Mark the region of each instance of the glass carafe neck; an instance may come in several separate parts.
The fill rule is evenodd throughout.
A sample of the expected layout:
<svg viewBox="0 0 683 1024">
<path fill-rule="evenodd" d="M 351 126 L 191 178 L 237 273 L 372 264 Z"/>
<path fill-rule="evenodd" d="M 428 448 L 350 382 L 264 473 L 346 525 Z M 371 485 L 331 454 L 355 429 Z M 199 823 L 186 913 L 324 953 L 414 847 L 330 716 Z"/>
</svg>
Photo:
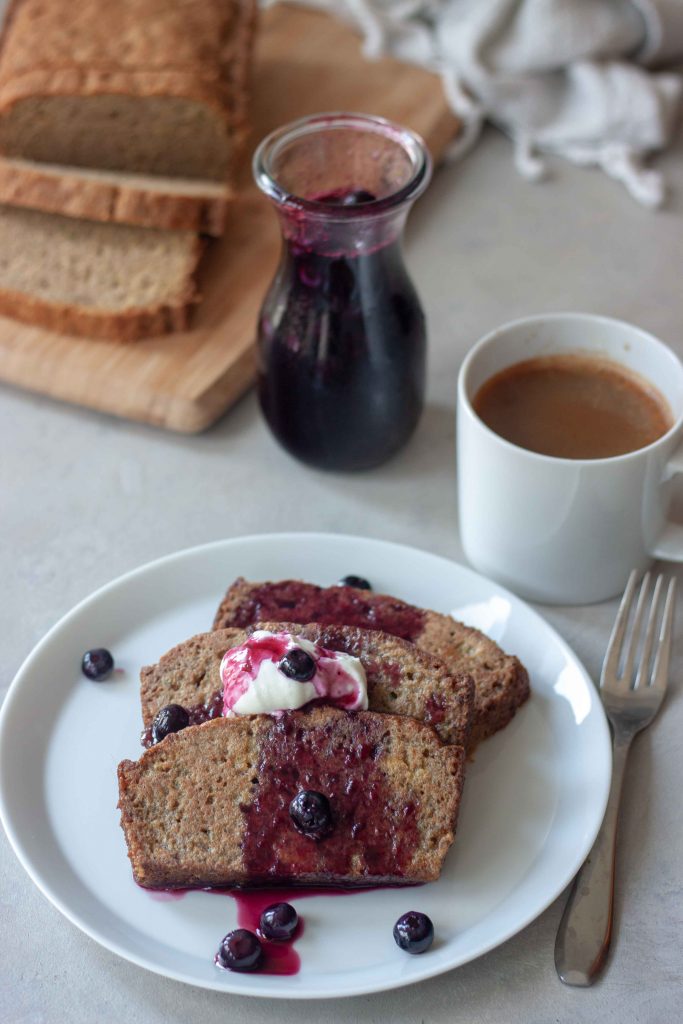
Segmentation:
<svg viewBox="0 0 683 1024">
<path fill-rule="evenodd" d="M 325 114 L 303 119 L 273 133 L 262 142 L 254 155 L 254 172 L 257 183 L 277 208 L 284 237 L 290 245 L 328 256 L 366 254 L 396 241 L 401 235 L 410 206 L 428 184 L 432 163 L 423 141 L 412 132 L 379 118 L 356 114 Z"/>
</svg>

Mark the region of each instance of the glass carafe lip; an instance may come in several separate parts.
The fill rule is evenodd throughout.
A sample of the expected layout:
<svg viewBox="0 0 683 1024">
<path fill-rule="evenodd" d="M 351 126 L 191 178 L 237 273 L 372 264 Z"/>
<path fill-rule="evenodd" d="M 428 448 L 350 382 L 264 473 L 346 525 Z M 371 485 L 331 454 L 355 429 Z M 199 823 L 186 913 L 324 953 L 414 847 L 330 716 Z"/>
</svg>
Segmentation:
<svg viewBox="0 0 683 1024">
<path fill-rule="evenodd" d="M 323 112 L 301 118 L 275 129 L 262 140 L 254 153 L 252 165 L 254 178 L 259 188 L 278 205 L 327 219 L 352 220 L 389 212 L 415 200 L 426 188 L 431 178 L 432 162 L 427 145 L 418 133 L 380 116 L 351 112 Z M 383 197 L 354 206 L 335 205 L 298 195 L 287 190 L 278 181 L 273 169 L 274 160 L 284 145 L 296 139 L 323 129 L 327 131 L 344 128 L 378 132 L 390 138 L 402 147 L 410 159 L 413 173 L 401 188 Z"/>
</svg>

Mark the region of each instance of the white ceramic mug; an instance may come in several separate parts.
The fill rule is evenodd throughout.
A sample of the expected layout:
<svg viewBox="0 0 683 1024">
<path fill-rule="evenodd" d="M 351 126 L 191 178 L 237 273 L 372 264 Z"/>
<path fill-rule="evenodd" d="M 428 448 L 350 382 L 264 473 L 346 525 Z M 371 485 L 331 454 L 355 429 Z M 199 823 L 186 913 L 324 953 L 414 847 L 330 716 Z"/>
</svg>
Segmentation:
<svg viewBox="0 0 683 1024">
<path fill-rule="evenodd" d="M 569 313 L 531 317 L 504 325 L 484 337 L 471 349 L 459 371 L 457 409 L 457 454 L 460 532 L 465 555 L 476 568 L 528 598 L 542 602 L 579 604 L 604 600 L 621 592 L 632 568 L 645 568 L 655 557 L 683 561 L 683 526 L 667 521 L 672 477 L 683 470 L 683 366 L 673 351 L 647 332 L 623 322 L 595 315 Z M 667 398 L 674 424 L 661 438 L 644 448 L 618 456 L 590 460 L 558 458 L 520 448 L 490 430 L 473 410 L 472 400 L 481 385 L 493 375 L 522 360 L 557 352 L 590 352 L 616 361 L 650 381 Z"/>
</svg>

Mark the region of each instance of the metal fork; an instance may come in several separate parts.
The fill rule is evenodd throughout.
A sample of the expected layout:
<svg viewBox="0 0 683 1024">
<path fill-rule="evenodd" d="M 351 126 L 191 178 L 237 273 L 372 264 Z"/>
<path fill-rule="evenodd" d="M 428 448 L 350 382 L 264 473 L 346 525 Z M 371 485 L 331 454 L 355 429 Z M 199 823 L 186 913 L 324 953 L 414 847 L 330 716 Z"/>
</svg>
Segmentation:
<svg viewBox="0 0 683 1024">
<path fill-rule="evenodd" d="M 640 589 L 630 630 L 628 624 L 635 599 L 637 574 L 634 570 L 629 578 L 610 639 L 602 670 L 600 685 L 603 704 L 612 729 L 613 743 L 613 770 L 610 792 L 603 824 L 587 859 L 577 875 L 558 930 L 555 948 L 555 965 L 560 978 L 567 985 L 587 987 L 594 982 L 605 962 L 612 934 L 617 821 L 624 771 L 630 745 L 635 735 L 650 724 L 660 708 L 667 685 L 672 638 L 676 580 L 669 581 L 662 614 L 661 607 L 665 578 L 658 575 L 650 602 L 650 572 L 645 575 Z M 643 642 L 634 679 L 639 642 L 648 604 L 649 608 Z M 618 671 L 623 656 L 623 670 Z"/>
</svg>

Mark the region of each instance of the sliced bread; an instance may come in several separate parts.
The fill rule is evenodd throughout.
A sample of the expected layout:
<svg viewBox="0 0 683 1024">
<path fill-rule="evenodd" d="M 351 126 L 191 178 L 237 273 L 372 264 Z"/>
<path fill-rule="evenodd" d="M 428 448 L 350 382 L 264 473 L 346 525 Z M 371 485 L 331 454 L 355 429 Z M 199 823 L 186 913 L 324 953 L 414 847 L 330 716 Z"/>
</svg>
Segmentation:
<svg viewBox="0 0 683 1024">
<path fill-rule="evenodd" d="M 254 0 L 119 0 L 115 3 L 85 0 L 76 5 L 70 0 L 13 0 L 6 16 L 0 50 L 0 154 L 53 164 L 226 182 L 246 132 L 247 81 L 256 5 Z"/>
<path fill-rule="evenodd" d="M 433 729 L 410 718 L 316 707 L 312 711 L 216 720 L 172 734 L 145 752 L 137 762 L 123 761 L 118 768 L 121 821 L 136 882 L 145 887 L 224 887 L 249 884 L 345 885 L 406 884 L 436 880 L 454 836 L 464 777 L 464 753 L 461 747 L 442 745 Z M 289 812 L 290 802 L 304 789 L 321 794 L 329 801 L 331 829 L 316 839 L 297 830 Z"/>
<path fill-rule="evenodd" d="M 239 578 L 229 588 L 215 616 L 214 629 L 230 627 L 246 627 L 255 622 L 285 619 L 292 622 L 343 625 L 377 629 L 412 642 L 442 660 L 453 676 L 464 672 L 473 678 L 475 689 L 474 716 L 469 747 L 504 727 L 530 694 L 528 673 L 516 657 L 505 654 L 493 641 L 477 630 L 466 626 L 447 615 L 415 607 L 390 596 L 350 587 L 338 586 L 325 588 L 295 580 L 255 583 Z"/>
<path fill-rule="evenodd" d="M 370 710 L 414 717 L 432 725 L 444 742 L 466 746 L 471 728 L 474 684 L 468 675 L 452 676 L 439 660 L 409 643 L 386 634 L 349 627 L 304 626 L 286 623 L 264 623 L 257 626 L 272 632 L 291 632 L 331 650 L 344 652 L 360 659 L 366 672 Z M 225 651 L 244 642 L 249 633 L 236 629 L 226 629 L 195 636 L 168 651 L 156 665 L 144 667 L 140 673 L 143 726 L 148 730 L 156 713 L 162 706 L 173 703 L 180 704 L 188 710 L 191 722 L 196 723 L 222 714 L 222 690 L 219 669 Z"/>
<path fill-rule="evenodd" d="M 224 229 L 227 207 L 234 192 L 229 186 L 218 182 L 95 170 L 39 163 L 34 161 L 0 157 L 0 203 L 97 221 L 128 224 L 154 228 L 191 231 L 219 237 Z"/>
<path fill-rule="evenodd" d="M 125 341 L 187 328 L 192 305 L 199 299 L 194 279 L 202 244 L 196 235 L 183 231 L 167 231 L 98 222 L 0 205 L 0 313 L 59 332 Z"/>
</svg>

